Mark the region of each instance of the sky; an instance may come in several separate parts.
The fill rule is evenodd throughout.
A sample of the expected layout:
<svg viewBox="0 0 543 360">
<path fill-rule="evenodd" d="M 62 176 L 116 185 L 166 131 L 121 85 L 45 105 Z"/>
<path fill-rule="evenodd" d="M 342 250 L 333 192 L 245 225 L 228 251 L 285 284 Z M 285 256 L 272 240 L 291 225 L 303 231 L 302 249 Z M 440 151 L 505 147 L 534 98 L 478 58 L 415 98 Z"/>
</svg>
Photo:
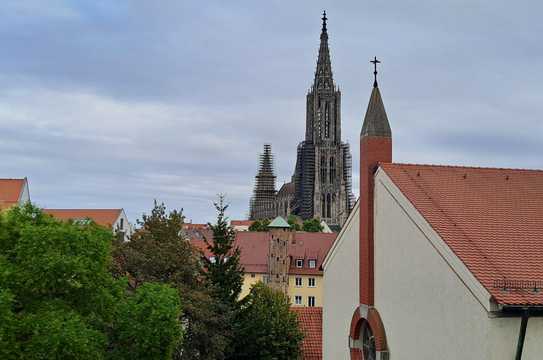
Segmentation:
<svg viewBox="0 0 543 360">
<path fill-rule="evenodd" d="M 292 176 L 298 144 L 305 134 L 305 95 L 313 80 L 319 43 L 322 10 L 326 10 L 334 80 L 342 90 L 342 133 L 353 152 L 353 189 L 358 197 L 359 134 L 372 86 L 372 67 L 369 62 L 375 55 L 381 60 L 379 84 L 393 133 L 394 161 L 399 162 L 525 168 L 543 168 L 543 44 L 542 2 L 526 0 L 521 7 L 502 0 L 480 1 L 405 0 L 400 2 L 366 1 L 306 1 L 86 0 L 2 0 L 0 12 L 0 178 L 28 177 L 32 201 L 45 208 L 124 208 L 132 222 L 151 209 L 155 199 L 184 212 L 190 222 L 214 221 L 213 201 L 219 193 L 227 194 L 229 218 L 245 218 L 263 143 L 272 143 L 278 187 Z"/>
</svg>

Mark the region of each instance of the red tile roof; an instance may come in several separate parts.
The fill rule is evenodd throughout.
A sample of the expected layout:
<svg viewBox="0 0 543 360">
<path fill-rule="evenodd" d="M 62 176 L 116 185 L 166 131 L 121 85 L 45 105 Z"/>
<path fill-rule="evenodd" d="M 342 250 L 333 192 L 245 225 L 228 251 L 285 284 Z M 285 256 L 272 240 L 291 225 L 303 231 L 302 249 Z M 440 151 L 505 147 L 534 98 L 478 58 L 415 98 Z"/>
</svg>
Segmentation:
<svg viewBox="0 0 543 360">
<path fill-rule="evenodd" d="M 254 221 L 252 220 L 231 220 L 230 222 L 230 226 L 250 226 L 252 225 Z"/>
<path fill-rule="evenodd" d="M 396 185 L 478 280 L 501 305 L 543 305 L 543 289 L 537 292 L 518 286 L 530 281 L 543 281 L 543 171 L 511 169 L 395 164 L 381 164 L 381 166 Z M 503 291 L 503 281 L 512 282 L 509 290 Z"/>
<path fill-rule="evenodd" d="M 105 227 L 112 228 L 114 223 L 116 222 L 120 215 L 122 209 L 43 209 L 43 212 L 61 220 L 71 220 L 84 219 L 88 218 L 92 220 L 98 224 Z"/>
<path fill-rule="evenodd" d="M 305 337 L 302 343 L 303 360 L 318 360 L 322 359 L 322 307 L 291 307 L 291 311 L 295 312 L 298 316 L 299 325 Z"/>
<path fill-rule="evenodd" d="M 290 274 L 322 274 L 321 265 L 325 257 L 332 245 L 337 235 L 334 233 L 322 233 L 296 232 L 294 236 L 295 243 L 289 243 L 289 254 L 291 258 Z M 235 245 L 239 247 L 241 251 L 240 261 L 242 265 L 247 273 L 266 273 L 268 269 L 267 261 L 268 259 L 270 232 L 237 232 L 236 235 Z M 191 243 L 198 248 L 203 251 L 205 256 L 211 256 L 203 240 L 198 238 L 192 238 Z M 295 265 L 295 259 L 304 259 L 304 268 L 297 268 Z M 316 268 L 308 268 L 310 258 L 316 260 Z M 210 240 L 213 236 L 208 232 L 205 236 Z"/>
<path fill-rule="evenodd" d="M 26 179 L 0 179 L 0 210 L 10 207 L 17 204 L 19 200 L 25 184 Z"/>
<path fill-rule="evenodd" d="M 184 229 L 189 230 L 203 230 L 208 228 L 208 225 L 206 224 L 188 223 L 184 223 L 183 226 Z"/>
</svg>

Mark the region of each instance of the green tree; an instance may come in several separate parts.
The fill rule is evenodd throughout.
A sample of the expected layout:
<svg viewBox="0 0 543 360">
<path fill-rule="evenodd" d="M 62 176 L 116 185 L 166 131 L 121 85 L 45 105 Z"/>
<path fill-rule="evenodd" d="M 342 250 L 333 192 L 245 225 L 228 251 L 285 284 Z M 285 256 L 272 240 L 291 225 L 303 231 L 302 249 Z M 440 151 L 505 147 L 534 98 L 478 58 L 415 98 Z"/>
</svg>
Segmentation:
<svg viewBox="0 0 543 360">
<path fill-rule="evenodd" d="M 302 230 L 308 232 L 322 232 L 323 228 L 323 227 L 320 220 L 316 218 L 312 218 L 314 219 L 309 219 L 304 221 L 303 223 Z"/>
<path fill-rule="evenodd" d="M 225 203 L 223 195 L 219 195 L 218 203 L 214 203 L 217 213 L 217 219 L 215 224 L 208 224 L 214 236 L 211 242 L 207 237 L 205 241 L 208 249 L 211 254 L 211 258 L 203 257 L 204 262 L 205 274 L 210 285 L 212 285 L 217 294 L 219 299 L 230 304 L 235 304 L 240 294 L 243 282 L 243 270 L 240 264 L 240 250 L 234 244 L 236 236 L 234 229 L 228 223 L 228 219 L 225 214 L 228 207 Z"/>
<path fill-rule="evenodd" d="M 302 230 L 302 226 L 300 225 L 300 221 L 298 217 L 295 215 L 292 214 L 288 216 L 288 224 L 290 225 L 291 229 L 295 231 L 299 231 Z"/>
<path fill-rule="evenodd" d="M 149 215 L 144 214 L 138 222 L 140 228 L 133 236 L 130 242 L 118 242 L 114 254 L 115 262 L 114 273 L 118 276 L 128 275 L 131 285 L 137 288 L 140 284 L 151 281 L 167 284 L 175 288 L 181 296 L 183 313 L 179 320 L 185 330 L 183 343 L 177 346 L 173 354 L 175 359 L 222 359 L 229 343 L 230 335 L 223 304 L 218 301 L 206 284 L 200 254 L 191 244 L 182 230 L 184 221 L 182 211 L 174 210 L 168 213 L 164 204 L 155 202 L 154 206 Z"/>
<path fill-rule="evenodd" d="M 261 220 L 256 220 L 250 225 L 249 230 L 249 231 L 258 232 L 264 232 L 268 231 L 268 228 L 267 228 L 271 221 L 268 219 L 265 219 Z"/>
<path fill-rule="evenodd" d="M 117 280 L 112 277 L 109 271 L 111 256 L 112 235 L 110 231 L 92 223 L 83 225 L 57 221 L 31 205 L 21 206 L 0 214 L 0 354 L 3 359 L 17 358 L 34 359 L 102 359 L 113 355 L 108 351 L 113 348 L 120 308 L 133 296 L 126 293 L 126 281 L 122 279 Z M 152 332 L 168 324 L 168 318 L 162 318 L 162 322 L 153 324 L 156 328 L 146 330 Z M 141 339 L 152 345 L 163 345 L 163 341 L 153 344 L 147 339 Z M 141 345 L 136 338 L 131 345 L 137 347 Z M 175 319 L 177 314 L 169 313 Z"/>
<path fill-rule="evenodd" d="M 300 348 L 303 335 L 299 327 L 296 314 L 290 311 L 290 305 L 287 296 L 281 292 L 274 290 L 262 283 L 257 283 L 240 303 L 240 308 L 235 321 L 235 332 L 236 340 L 234 344 L 234 360 L 255 359 L 267 360 L 276 359 L 300 359 Z"/>
</svg>

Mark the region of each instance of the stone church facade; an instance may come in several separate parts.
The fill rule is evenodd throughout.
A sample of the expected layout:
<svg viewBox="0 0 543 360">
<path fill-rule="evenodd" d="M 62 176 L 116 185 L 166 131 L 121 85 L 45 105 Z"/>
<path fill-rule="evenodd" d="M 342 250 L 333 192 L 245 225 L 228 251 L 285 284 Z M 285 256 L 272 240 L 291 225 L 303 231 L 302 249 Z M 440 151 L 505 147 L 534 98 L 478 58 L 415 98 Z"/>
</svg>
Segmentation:
<svg viewBox="0 0 543 360">
<path fill-rule="evenodd" d="M 296 167 L 290 183 L 286 183 L 276 192 L 275 187 L 275 176 L 273 170 L 273 157 L 270 144 L 265 145 L 263 155 L 261 153 L 259 171 L 255 178 L 255 186 L 250 205 L 250 220 L 267 219 L 279 216 L 298 215 L 303 219 L 320 218 L 331 226 L 340 227 L 345 223 L 353 204 L 351 176 L 352 172 L 352 161 L 349 145 L 341 141 L 341 92 L 334 82 L 333 78 L 328 41 L 326 14 L 324 14 L 320 39 L 320 45 L 314 81 L 306 97 L 306 124 L 305 139 L 298 145 Z"/>
</svg>

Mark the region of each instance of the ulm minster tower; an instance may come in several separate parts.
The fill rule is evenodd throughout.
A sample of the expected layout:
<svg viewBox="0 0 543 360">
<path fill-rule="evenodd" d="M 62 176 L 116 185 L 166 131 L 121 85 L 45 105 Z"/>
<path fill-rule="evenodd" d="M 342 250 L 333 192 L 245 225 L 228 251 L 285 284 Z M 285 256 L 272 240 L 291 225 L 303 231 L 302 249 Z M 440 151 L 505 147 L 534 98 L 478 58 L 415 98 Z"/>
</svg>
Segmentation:
<svg viewBox="0 0 543 360">
<path fill-rule="evenodd" d="M 334 82 L 329 51 L 326 13 L 323 13 L 320 45 L 314 81 L 306 97 L 306 123 L 305 140 L 298 145 L 296 167 L 290 183 L 284 184 L 279 191 L 275 190 L 275 176 L 273 170 L 273 157 L 270 144 L 264 145 L 264 151 L 260 157 L 260 164 L 250 205 L 250 219 L 268 219 L 279 216 L 297 215 L 303 219 L 318 218 L 323 220 L 329 225 L 337 228 L 342 226 L 346 220 L 353 205 L 352 184 L 351 186 L 352 163 L 349 145 L 341 141 L 341 92 Z"/>
</svg>

